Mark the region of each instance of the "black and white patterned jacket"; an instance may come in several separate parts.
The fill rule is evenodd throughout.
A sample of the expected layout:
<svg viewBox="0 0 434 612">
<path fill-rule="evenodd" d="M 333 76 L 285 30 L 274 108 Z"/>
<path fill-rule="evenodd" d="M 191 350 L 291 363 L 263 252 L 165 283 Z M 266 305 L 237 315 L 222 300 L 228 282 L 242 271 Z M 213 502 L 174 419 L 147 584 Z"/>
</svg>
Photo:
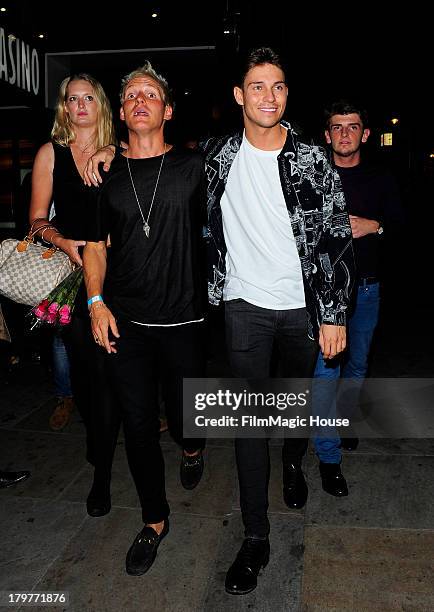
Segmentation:
<svg viewBox="0 0 434 612">
<path fill-rule="evenodd" d="M 301 264 L 308 317 L 308 335 L 316 339 L 321 323 L 344 326 L 355 276 L 351 229 L 339 176 L 331 167 L 325 149 L 301 142 L 296 133 L 287 122 L 281 122 L 288 130 L 286 142 L 278 158 L 281 183 Z M 200 145 L 206 160 L 208 222 L 207 235 L 209 258 L 208 294 L 210 304 L 218 305 L 222 298 L 225 276 L 225 263 L 226 247 L 223 233 L 222 216 L 220 203 L 232 163 L 241 145 L 242 133 L 234 135 L 209 139 Z"/>
</svg>

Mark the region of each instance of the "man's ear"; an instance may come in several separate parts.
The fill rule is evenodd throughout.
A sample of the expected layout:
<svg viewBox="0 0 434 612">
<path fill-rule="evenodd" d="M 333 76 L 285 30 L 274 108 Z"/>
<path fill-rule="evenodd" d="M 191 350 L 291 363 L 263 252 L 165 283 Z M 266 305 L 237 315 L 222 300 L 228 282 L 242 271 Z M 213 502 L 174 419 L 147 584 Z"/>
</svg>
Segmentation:
<svg viewBox="0 0 434 612">
<path fill-rule="evenodd" d="M 165 108 L 164 116 L 164 120 L 169 120 L 172 118 L 173 112 L 173 107 L 169 105 L 166 105 Z"/>
<path fill-rule="evenodd" d="M 120 119 L 123 121 L 125 121 L 125 116 L 123 107 L 121 107 L 120 110 Z"/>
<path fill-rule="evenodd" d="M 363 131 L 362 137 L 362 141 L 364 144 L 367 140 L 370 134 L 370 130 L 369 128 L 365 128 Z"/>
<path fill-rule="evenodd" d="M 233 91 L 235 99 L 238 105 L 243 106 L 244 104 L 244 97 L 243 92 L 241 88 L 237 86 L 235 86 Z"/>
<path fill-rule="evenodd" d="M 331 140 L 330 134 L 328 130 L 325 130 L 324 133 L 325 139 L 327 144 L 331 144 L 332 141 Z"/>
</svg>

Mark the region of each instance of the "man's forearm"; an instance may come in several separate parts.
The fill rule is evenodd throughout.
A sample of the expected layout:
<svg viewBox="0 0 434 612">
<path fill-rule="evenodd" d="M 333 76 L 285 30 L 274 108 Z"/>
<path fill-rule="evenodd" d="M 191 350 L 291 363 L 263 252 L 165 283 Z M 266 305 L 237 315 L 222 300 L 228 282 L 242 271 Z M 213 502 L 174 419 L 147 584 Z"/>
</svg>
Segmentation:
<svg viewBox="0 0 434 612">
<path fill-rule="evenodd" d="M 87 290 L 87 294 L 89 298 L 97 295 L 101 295 L 103 288 L 106 272 L 106 257 L 107 255 L 105 243 L 96 243 L 88 242 L 84 248 L 83 257 L 84 278 Z"/>
</svg>

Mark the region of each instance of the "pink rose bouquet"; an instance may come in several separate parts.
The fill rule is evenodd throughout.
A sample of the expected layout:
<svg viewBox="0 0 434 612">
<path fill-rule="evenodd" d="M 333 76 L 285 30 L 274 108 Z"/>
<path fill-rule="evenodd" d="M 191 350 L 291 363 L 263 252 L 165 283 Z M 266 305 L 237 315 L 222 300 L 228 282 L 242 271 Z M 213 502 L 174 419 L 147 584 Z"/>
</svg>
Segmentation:
<svg viewBox="0 0 434 612">
<path fill-rule="evenodd" d="M 44 323 L 50 326 L 58 326 L 63 327 L 67 325 L 71 322 L 72 314 L 77 293 L 83 278 L 83 272 L 81 267 L 71 272 L 62 282 L 51 291 L 49 295 L 31 309 L 29 315 L 32 321 L 31 330 Z"/>
</svg>

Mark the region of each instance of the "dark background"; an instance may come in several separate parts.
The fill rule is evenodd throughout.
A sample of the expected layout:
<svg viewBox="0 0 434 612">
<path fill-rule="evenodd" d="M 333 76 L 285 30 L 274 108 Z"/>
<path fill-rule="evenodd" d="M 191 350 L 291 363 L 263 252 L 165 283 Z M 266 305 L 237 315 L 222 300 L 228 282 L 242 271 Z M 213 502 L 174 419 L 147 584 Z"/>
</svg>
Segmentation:
<svg viewBox="0 0 434 612">
<path fill-rule="evenodd" d="M 427 9 L 413 2 L 400 8 L 394 5 L 386 6 L 387 14 L 382 18 L 378 13 L 379 6 L 338 4 L 319 9 L 314 3 L 270 2 L 246 2 L 227 0 L 177 2 L 144 0 L 118 4 L 114 9 L 101 2 L 59 3 L 26 0 L 14 1 L 6 0 L 1 4 L 9 9 L 0 15 L 0 23 L 44 53 L 207 46 L 216 46 L 216 53 L 196 53 L 198 67 L 192 70 L 189 57 L 184 60 L 183 52 L 172 52 L 170 59 L 155 57 L 158 67 L 169 75 L 179 107 L 186 90 L 190 92 L 190 110 L 200 116 L 215 102 L 232 103 L 230 74 L 236 51 L 265 44 L 279 49 L 286 65 L 289 89 L 288 115 L 297 119 L 308 132 L 317 133 L 322 121 L 321 109 L 332 97 L 355 96 L 367 103 L 374 125 L 380 126 L 394 115 L 400 116 L 402 128 L 410 129 L 421 144 L 432 145 L 432 122 L 420 123 L 432 102 L 430 82 L 432 52 L 429 48 L 429 31 L 431 20 Z M 142 54 L 127 60 L 100 57 L 96 61 L 84 53 L 75 57 L 73 69 L 91 72 L 103 82 L 116 109 L 120 77 L 145 59 Z M 7 95 L 4 89 L 10 89 L 9 97 L 13 97 L 15 88 L 2 84 L 2 98 Z M 42 40 L 37 37 L 40 32 L 46 37 Z M 155 10 L 158 18 L 150 17 Z"/>
<path fill-rule="evenodd" d="M 270 45 L 280 52 L 286 67 L 289 95 L 286 117 L 295 123 L 309 140 L 322 141 L 323 107 L 333 99 L 350 96 L 368 108 L 372 133 L 366 148 L 383 159 L 392 168 L 401 184 L 405 198 L 418 191 L 415 201 L 431 197 L 434 162 L 434 133 L 432 119 L 430 26 L 431 22 L 427 6 L 416 3 L 384 6 L 385 16 L 379 15 L 380 5 L 337 3 L 319 7 L 313 3 L 271 2 L 247 2 L 227 0 L 177 2 L 145 0 L 125 2 L 114 6 L 98 2 L 55 3 L 44 0 L 3 0 L 0 4 L 8 10 L 0 13 L 0 25 L 40 51 L 41 63 L 41 94 L 37 99 L 0 80 L 0 167 L 1 173 L 0 221 L 8 217 L 16 204 L 23 170 L 30 169 L 37 146 L 48 139 L 53 117 L 51 108 L 46 108 L 45 85 L 51 91 L 46 105 L 51 105 L 61 78 L 71 72 L 87 71 L 101 81 L 108 94 L 117 119 L 119 106 L 118 91 L 122 76 L 149 59 L 167 77 L 174 91 L 176 104 L 174 119 L 168 126 L 168 141 L 179 142 L 225 131 L 241 124 L 241 114 L 233 99 L 233 70 L 238 54 L 253 46 Z M 394 147 L 380 149 L 380 133 L 393 131 Z M 57 79 L 50 67 L 57 62 L 64 62 L 65 75 Z M 400 118 L 397 127 L 390 123 L 391 117 Z M 44 56 L 49 69 L 45 84 Z"/>
</svg>

